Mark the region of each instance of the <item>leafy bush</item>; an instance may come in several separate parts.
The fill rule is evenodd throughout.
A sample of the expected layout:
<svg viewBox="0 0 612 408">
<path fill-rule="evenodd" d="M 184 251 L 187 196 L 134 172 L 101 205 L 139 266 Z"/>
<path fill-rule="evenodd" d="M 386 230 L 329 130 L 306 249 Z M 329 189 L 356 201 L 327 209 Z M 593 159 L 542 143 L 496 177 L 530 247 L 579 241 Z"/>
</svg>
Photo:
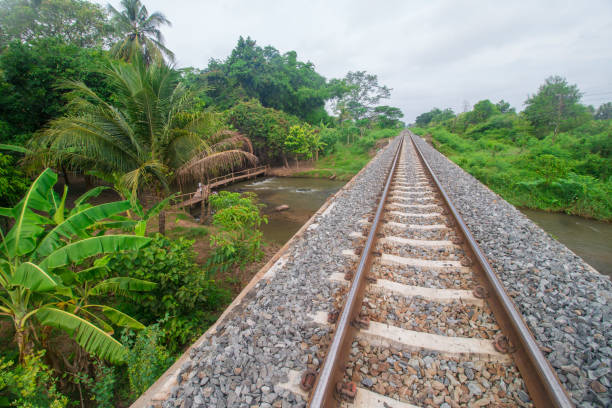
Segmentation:
<svg viewBox="0 0 612 408">
<path fill-rule="evenodd" d="M 158 325 L 152 325 L 136 334 L 131 331 L 125 332 L 122 338 L 122 342 L 128 346 L 128 351 L 126 360 L 130 389 L 133 397 L 137 397 L 149 388 L 173 362 L 173 360 L 169 353 L 161 343 L 163 337 L 163 333 Z"/>
<path fill-rule="evenodd" d="M 24 360 L 23 365 L 19 365 L 15 366 L 14 362 L 0 357 L 0 406 L 13 406 L 27 408 L 37 408 L 41 407 L 62 408 L 68 405 L 68 398 L 57 391 L 55 379 L 52 375 L 52 370 L 43 363 L 42 358 L 45 352 L 40 352 L 35 354 L 27 355 Z"/>
<path fill-rule="evenodd" d="M 92 382 L 90 389 L 92 394 L 92 398 L 96 403 L 97 408 L 111 408 L 115 407 L 114 398 L 115 385 L 117 380 L 115 367 L 108 367 L 98 361 L 95 365 L 95 381 Z M 128 357 L 131 353 L 131 349 L 128 354 Z"/>
<path fill-rule="evenodd" d="M 277 161 L 284 157 L 286 151 L 284 144 L 286 138 L 289 132 L 290 127 L 301 123 L 298 118 L 276 109 L 263 107 L 257 100 L 252 99 L 238 104 L 231 109 L 225 112 L 227 122 L 241 133 L 249 137 L 253 143 L 255 152 L 261 161 Z"/>
<path fill-rule="evenodd" d="M 263 255 L 261 248 L 262 233 L 259 229 L 262 223 L 267 223 L 267 218 L 260 214 L 261 205 L 256 203 L 256 195 L 252 193 L 237 193 L 223 191 L 210 197 L 210 206 L 216 211 L 213 217 L 213 225 L 219 228 L 219 233 L 211 237 L 211 243 L 215 250 L 209 262 L 209 266 L 215 270 L 226 270 L 229 266 L 237 264 L 242 266 L 249 262 L 258 261 Z"/>
<path fill-rule="evenodd" d="M 22 172 L 16 167 L 15 160 L 11 156 L 0 153 L 0 190 L 2 193 L 0 196 L 0 207 L 12 206 L 18 202 L 22 195 L 27 189 L 29 183 Z"/>
<path fill-rule="evenodd" d="M 108 268 L 115 273 L 129 272 L 131 277 L 158 283 L 154 290 L 146 294 L 134 296 L 136 301 L 129 300 L 120 304 L 121 309 L 139 318 L 147 324 L 153 324 L 166 316 L 170 317 L 160 325 L 168 348 L 172 353 L 196 337 L 204 330 L 208 314 L 226 302 L 229 296 L 228 292 L 218 287 L 214 280 L 209 279 L 209 273 L 195 263 L 195 254 L 192 248 L 193 242 L 182 238 L 173 240 L 156 233 L 150 245 L 135 252 L 115 254 L 108 262 Z"/>
</svg>

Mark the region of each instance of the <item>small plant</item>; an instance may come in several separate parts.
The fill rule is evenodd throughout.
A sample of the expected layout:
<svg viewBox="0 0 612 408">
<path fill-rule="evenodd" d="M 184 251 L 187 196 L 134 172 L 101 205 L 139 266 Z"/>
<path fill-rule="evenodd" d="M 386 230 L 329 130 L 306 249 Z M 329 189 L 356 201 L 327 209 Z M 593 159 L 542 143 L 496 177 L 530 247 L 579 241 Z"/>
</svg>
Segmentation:
<svg viewBox="0 0 612 408">
<path fill-rule="evenodd" d="M 37 408 L 42 407 L 59 408 L 63 408 L 67 406 L 69 401 L 67 397 L 58 392 L 52 372 L 42 361 L 43 351 L 26 356 L 22 364 L 15 366 L 14 362 L 0 357 L 0 406 L 13 406 L 27 408 Z"/>
<path fill-rule="evenodd" d="M 127 345 L 128 351 L 126 359 L 127 369 L 131 392 L 133 397 L 137 397 L 153 384 L 156 380 L 172 363 L 173 359 L 161 342 L 163 334 L 158 324 L 154 324 L 137 333 L 130 331 L 126 331 L 121 338 L 123 343 Z"/>
<path fill-rule="evenodd" d="M 256 204 L 254 193 L 237 193 L 222 191 L 218 194 L 210 197 L 210 205 L 216 212 L 213 217 L 213 225 L 219 228 L 219 233 L 211 236 L 211 243 L 215 250 L 208 264 L 213 270 L 226 269 L 229 265 L 236 264 L 242 266 L 247 263 L 259 260 L 263 254 L 261 247 L 263 233 L 259 229 L 262 224 L 267 222 L 267 217 L 260 215 L 261 205 Z"/>
</svg>

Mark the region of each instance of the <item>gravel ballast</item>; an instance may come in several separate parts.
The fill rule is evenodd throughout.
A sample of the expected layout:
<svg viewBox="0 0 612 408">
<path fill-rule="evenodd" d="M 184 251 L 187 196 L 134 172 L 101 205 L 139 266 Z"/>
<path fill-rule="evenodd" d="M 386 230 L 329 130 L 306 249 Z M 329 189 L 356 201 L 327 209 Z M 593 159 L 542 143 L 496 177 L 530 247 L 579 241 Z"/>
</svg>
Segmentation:
<svg viewBox="0 0 612 408">
<path fill-rule="evenodd" d="M 414 137 L 425 157 L 487 257 L 491 265 L 504 284 L 561 381 L 570 392 L 573 400 L 579 407 L 609 407 L 612 403 L 612 284 L 609 278 L 596 271 L 566 247 L 554 239 L 515 208 L 418 137 Z"/>
<path fill-rule="evenodd" d="M 371 211 L 382 188 L 382 180 L 399 142 L 398 137 L 390 146 L 376 156 L 364 171 L 357 176 L 351 186 L 338 195 L 323 213 L 318 216 L 302 236 L 296 239 L 277 263 L 273 273 L 269 272 L 247 295 L 241 303 L 218 327 L 214 335 L 202 345 L 191 350 L 191 359 L 184 364 L 178 377 L 179 385 L 173 389 L 162 407 L 302 407 L 306 405 L 302 398 L 278 386 L 287 381 L 290 369 L 301 372 L 322 363 L 317 355 L 319 339 L 326 336 L 328 329 L 315 324 L 309 316 L 316 312 L 330 310 L 338 284 L 328 279 L 329 275 L 345 267 L 346 259 L 341 250 L 351 248 L 352 242 L 349 235 L 358 229 L 358 221 Z"/>
<path fill-rule="evenodd" d="M 360 221 L 371 213 L 399 138 L 390 147 L 378 154 L 348 188 L 342 190 L 324 212 L 316 217 L 308 229 L 292 243 L 277 263 L 227 316 L 204 342 L 191 350 L 190 359 L 181 366 L 177 384 L 163 403 L 162 407 L 303 407 L 307 404 L 301 397 L 279 386 L 287 381 L 290 370 L 302 372 L 308 368 L 317 368 L 322 362 L 322 353 L 318 347 L 320 340 L 328 338 L 328 327 L 315 324 L 309 316 L 320 311 L 329 311 L 344 286 L 329 279 L 330 274 L 345 271 L 348 261 L 341 251 L 354 248 L 350 233 L 361 230 Z M 612 285 L 609 279 L 598 273 L 563 245 L 557 242 L 513 207 L 417 137 L 421 149 L 516 304 L 575 403 L 581 407 L 608 407 L 611 401 L 612 315 Z M 461 287 L 469 284 L 427 275 L 432 287 Z M 452 237 L 450 232 L 429 232 L 436 239 Z M 388 267 L 376 264 L 375 269 L 379 274 Z"/>
</svg>

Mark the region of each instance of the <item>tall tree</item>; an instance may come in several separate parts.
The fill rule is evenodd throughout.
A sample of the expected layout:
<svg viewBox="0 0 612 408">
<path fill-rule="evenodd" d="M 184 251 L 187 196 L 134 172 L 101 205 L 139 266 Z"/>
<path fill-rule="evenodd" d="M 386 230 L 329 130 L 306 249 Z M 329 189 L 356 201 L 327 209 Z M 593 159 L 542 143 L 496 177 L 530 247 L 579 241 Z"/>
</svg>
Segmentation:
<svg viewBox="0 0 612 408">
<path fill-rule="evenodd" d="M 569 130 L 589 119 L 590 116 L 586 107 L 580 104 L 582 94 L 576 85 L 569 85 L 566 79 L 559 76 L 551 76 L 545 80 L 544 84 L 540 86 L 537 94 L 529 96 L 525 103 L 526 107 L 524 111 L 524 115 L 534 127 L 537 134 L 541 137 L 553 131 L 553 139 L 561 131 Z"/>
<path fill-rule="evenodd" d="M 606 102 L 608 103 L 601 104 L 598 108 L 594 114 L 594 118 L 598 120 L 603 120 L 612 119 L 612 102 Z"/>
<path fill-rule="evenodd" d="M 119 11 L 109 4 L 108 9 L 111 15 L 117 31 L 123 38 L 111 48 L 111 53 L 116 57 L 130 61 L 133 57 L 134 53 L 140 53 L 144 59 L 145 63 L 149 64 L 156 58 L 165 57 L 174 62 L 174 54 L 164 44 L 164 39 L 159 27 L 163 25 L 171 26 L 171 22 L 160 12 L 149 13 L 145 6 L 138 0 L 122 0 L 121 3 L 123 9 Z"/>
<path fill-rule="evenodd" d="M 402 112 L 399 108 L 384 105 L 382 106 L 377 106 L 374 110 L 375 120 L 381 127 L 386 128 L 396 128 L 402 126 L 400 119 L 404 116 Z"/>
<path fill-rule="evenodd" d="M 229 57 L 223 61 L 211 60 L 207 68 L 200 74 L 205 78 L 208 88 L 205 92 L 213 104 L 222 109 L 230 108 L 248 99 L 255 98 L 265 107 L 277 109 L 297 116 L 311 123 L 318 123 L 329 119 L 325 109 L 325 102 L 340 91 L 337 81 L 328 81 L 316 71 L 313 63 L 299 61 L 296 51 L 292 51 L 282 54 L 272 46 L 260 47 L 254 39 L 240 37 Z"/>
<path fill-rule="evenodd" d="M 98 69 L 106 63 L 107 58 L 104 52 L 98 49 L 83 48 L 72 44 L 67 44 L 58 38 L 44 38 L 27 43 L 13 42 L 0 55 L 0 122 L 4 122 L 3 129 L 0 129 L 0 143 L 21 143 L 30 138 L 32 132 L 36 131 L 49 121 L 63 114 L 65 110 L 64 90 L 57 88 L 58 83 L 68 80 L 83 81 L 105 99 L 110 98 L 110 91 Z"/>
<path fill-rule="evenodd" d="M 338 106 L 342 106 L 350 112 L 354 120 L 358 121 L 369 117 L 373 110 L 375 105 L 377 105 L 381 99 L 389 99 L 391 89 L 383 85 L 379 85 L 377 75 L 373 74 L 369 74 L 365 71 L 356 71 L 354 72 L 348 72 L 344 80 L 349 89 L 347 93 L 335 99 L 334 104 L 334 110 L 338 111 Z"/>
<path fill-rule="evenodd" d="M 480 123 L 484 122 L 499 111 L 496 106 L 487 99 L 486 100 L 482 100 L 475 104 L 472 111 L 468 113 L 469 122 L 474 123 Z"/>
<path fill-rule="evenodd" d="M 110 45 L 114 38 L 114 30 L 108 19 L 107 12 L 99 5 L 84 0 L 43 0 L 39 1 L 17 0 L 0 0 L 0 50 L 13 41 L 28 42 L 45 38 L 58 38 L 68 43 L 81 47 L 89 47 Z"/>
<path fill-rule="evenodd" d="M 515 113 L 515 108 L 511 107 L 510 103 L 507 102 L 502 99 L 500 101 L 495 104 L 500 113 Z"/>
<path fill-rule="evenodd" d="M 52 158 L 54 162 L 82 171 L 95 170 L 111 178 L 115 177 L 119 179 L 120 188 L 128 189 L 135 199 L 144 188 L 152 188 L 161 200 L 170 194 L 170 185 L 178 178 L 184 181 L 200 181 L 209 174 L 257 160 L 248 139 L 234 132 L 223 131 L 219 132 L 213 114 L 201 112 L 193 113 L 194 98 L 180 82 L 180 74 L 159 59 L 147 67 L 139 58 L 131 64 L 113 62 L 105 74 L 114 91 L 113 104 L 108 103 L 82 82 L 71 82 L 66 85 L 70 90 L 68 96 L 72 109 L 66 116 L 52 121 L 49 127 L 35 139 L 35 148 L 39 155 Z M 165 218 L 163 210 L 159 217 L 160 233 L 165 231 Z"/>
</svg>

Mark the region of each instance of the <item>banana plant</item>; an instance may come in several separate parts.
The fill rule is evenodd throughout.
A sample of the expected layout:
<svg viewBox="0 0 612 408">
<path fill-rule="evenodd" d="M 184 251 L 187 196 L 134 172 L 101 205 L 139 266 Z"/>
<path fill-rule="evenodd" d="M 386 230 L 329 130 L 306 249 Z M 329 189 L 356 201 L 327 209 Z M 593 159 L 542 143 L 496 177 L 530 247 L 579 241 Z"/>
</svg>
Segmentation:
<svg viewBox="0 0 612 408">
<path fill-rule="evenodd" d="M 32 351 L 31 336 L 39 326 L 50 326 L 63 330 L 71 336 L 87 351 L 114 363 L 122 362 L 126 353 L 123 345 L 112 336 L 112 329 L 106 321 L 119 326 L 142 328 L 141 324 L 134 319 L 109 306 L 90 304 L 89 297 L 127 290 L 147 291 L 151 289 L 153 284 L 128 278 L 97 279 L 102 261 L 93 261 L 107 254 L 125 250 L 136 250 L 148 244 L 149 238 L 131 235 L 92 235 L 92 226 L 132 208 L 129 201 L 112 202 L 94 206 L 86 203 L 97 191 L 87 193 L 77 200 L 75 208 L 70 211 L 65 209 L 66 189 L 60 198 L 52 189 L 57 181 L 57 175 L 47 168 L 34 181 L 21 201 L 12 208 L 0 208 L 0 215 L 14 219 L 14 225 L 5 235 L 0 231 L 2 242 L 0 246 L 0 315 L 11 319 L 15 329 L 15 340 L 18 346 L 21 360 Z M 95 281 L 95 285 L 82 284 Z"/>
</svg>

